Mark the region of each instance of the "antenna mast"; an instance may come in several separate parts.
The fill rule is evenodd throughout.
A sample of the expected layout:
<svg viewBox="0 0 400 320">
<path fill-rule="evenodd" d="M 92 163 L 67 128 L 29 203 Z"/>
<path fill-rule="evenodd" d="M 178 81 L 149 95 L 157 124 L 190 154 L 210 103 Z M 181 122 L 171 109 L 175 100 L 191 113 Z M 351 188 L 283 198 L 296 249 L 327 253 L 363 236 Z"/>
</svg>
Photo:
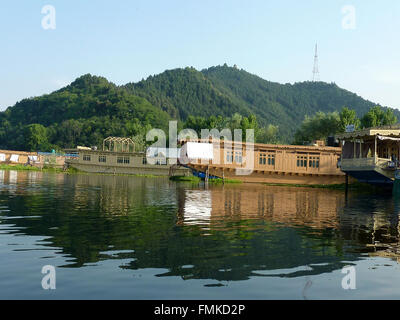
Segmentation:
<svg viewBox="0 0 400 320">
<path fill-rule="evenodd" d="M 321 80 L 320 79 L 318 63 L 318 57 L 317 44 L 316 42 L 315 49 L 314 64 L 313 71 L 313 75 L 312 80 L 313 82 Z"/>
</svg>

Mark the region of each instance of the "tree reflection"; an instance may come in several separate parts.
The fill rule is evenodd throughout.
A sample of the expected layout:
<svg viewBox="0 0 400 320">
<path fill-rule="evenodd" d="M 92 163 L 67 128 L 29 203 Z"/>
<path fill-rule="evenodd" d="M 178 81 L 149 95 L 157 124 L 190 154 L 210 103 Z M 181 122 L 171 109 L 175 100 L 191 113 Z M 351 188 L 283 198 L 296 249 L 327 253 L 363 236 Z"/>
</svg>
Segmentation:
<svg viewBox="0 0 400 320">
<path fill-rule="evenodd" d="M 162 268 L 169 271 L 157 276 L 179 276 L 185 279 L 213 279 L 221 281 L 243 280 L 255 276 L 270 276 L 295 277 L 330 272 L 343 266 L 345 262 L 361 259 L 361 253 L 371 251 L 367 243 L 398 241 L 398 218 L 399 206 L 390 196 L 365 194 L 352 194 L 345 204 L 344 192 L 318 189 L 279 187 L 269 187 L 261 185 L 238 185 L 214 186 L 207 189 L 189 184 L 177 184 L 163 178 L 150 178 L 92 175 L 56 175 L 33 172 L 18 172 L 16 189 L 7 188 L 9 176 L 6 171 L 2 176 L 5 184 L 0 190 L 0 200 L 7 205 L 8 211 L 0 213 L 7 217 L 22 216 L 39 218 L 12 219 L 17 229 L 7 232 L 48 237 L 46 246 L 59 248 L 68 261 L 63 267 L 81 267 L 88 264 L 111 259 L 125 260 L 122 269 Z"/>
</svg>

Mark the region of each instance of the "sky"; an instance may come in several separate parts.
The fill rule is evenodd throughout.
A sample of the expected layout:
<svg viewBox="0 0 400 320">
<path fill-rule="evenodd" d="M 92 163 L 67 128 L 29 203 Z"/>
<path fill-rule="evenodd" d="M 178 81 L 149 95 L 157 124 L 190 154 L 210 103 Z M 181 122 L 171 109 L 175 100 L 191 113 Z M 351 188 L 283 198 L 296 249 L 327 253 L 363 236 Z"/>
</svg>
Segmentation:
<svg viewBox="0 0 400 320">
<path fill-rule="evenodd" d="M 169 69 L 191 66 L 199 70 L 226 63 L 231 66 L 235 65 L 272 82 L 291 83 L 311 80 L 314 61 L 314 46 L 318 43 L 320 81 L 332 82 L 365 98 L 385 106 L 400 108 L 400 0 L 323 1 L 319 0 L 217 0 L 154 0 L 138 1 L 134 0 L 94 1 L 70 0 L 2 0 L 0 4 L 0 110 L 4 110 L 22 99 L 49 93 L 71 83 L 76 78 L 87 73 L 102 76 L 118 85 L 141 80 Z M 46 6 L 51 6 L 52 10 L 48 11 Z"/>
</svg>

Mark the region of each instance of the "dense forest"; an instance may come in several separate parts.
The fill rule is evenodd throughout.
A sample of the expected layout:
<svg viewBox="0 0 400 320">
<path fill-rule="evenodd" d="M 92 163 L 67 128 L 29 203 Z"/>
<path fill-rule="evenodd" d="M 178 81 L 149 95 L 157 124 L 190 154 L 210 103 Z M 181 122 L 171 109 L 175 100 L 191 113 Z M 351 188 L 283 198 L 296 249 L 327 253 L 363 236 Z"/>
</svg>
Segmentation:
<svg viewBox="0 0 400 320">
<path fill-rule="evenodd" d="M 150 104 L 147 100 L 131 94 L 109 82 L 105 78 L 88 75 L 84 75 L 66 87 L 50 94 L 28 99 L 24 99 L 0 114 L 0 148 L 24 150 L 47 150 L 74 147 L 78 145 L 85 145 L 90 146 L 101 145 L 103 139 L 108 136 L 122 136 L 126 137 L 139 135 L 144 136 L 147 131 L 153 127 L 164 129 L 168 128 L 169 115 L 157 107 Z"/>
<path fill-rule="evenodd" d="M 273 125 L 278 127 L 280 139 L 287 143 L 291 142 L 297 129 L 306 116 L 313 116 L 317 111 L 326 112 L 339 111 L 346 106 L 356 111 L 357 116 L 361 117 L 377 104 L 366 100 L 365 100 L 355 94 L 340 88 L 335 84 L 330 84 L 322 82 L 304 82 L 293 84 L 281 84 L 268 81 L 240 69 L 224 65 L 206 69 L 201 71 L 191 68 L 170 70 L 158 75 L 149 77 L 137 83 L 130 83 L 124 86 L 128 90 L 136 95 L 140 96 L 167 112 L 173 117 L 186 120 L 189 115 L 207 117 L 211 115 L 229 117 L 236 113 L 246 116 L 255 115 L 261 127 L 267 127 Z M 400 114 L 399 110 L 394 110 L 395 115 L 399 118 Z"/>
<path fill-rule="evenodd" d="M 146 132 L 152 127 L 167 129 L 169 120 L 178 119 L 179 128 L 192 128 L 198 131 L 203 126 L 209 126 L 236 128 L 253 128 L 257 130 L 256 138 L 260 142 L 275 142 L 290 143 L 306 137 L 300 135 L 302 122 L 320 112 L 328 114 L 341 111 L 344 105 L 354 110 L 356 116 L 361 118 L 376 104 L 363 99 L 355 94 L 340 88 L 336 85 L 320 82 L 305 82 L 293 84 L 281 84 L 268 81 L 240 69 L 223 65 L 199 71 L 193 68 L 169 70 L 141 81 L 120 86 L 115 85 L 104 78 L 90 75 L 81 76 L 69 85 L 50 94 L 22 100 L 0 114 L 0 149 L 39 150 L 43 151 L 73 147 L 77 145 L 101 145 L 102 139 L 108 136 L 134 137 L 138 140 L 143 140 Z M 399 110 L 393 110 L 393 117 L 399 118 L 400 114 Z M 338 118 L 339 112 L 333 117 Z"/>
</svg>

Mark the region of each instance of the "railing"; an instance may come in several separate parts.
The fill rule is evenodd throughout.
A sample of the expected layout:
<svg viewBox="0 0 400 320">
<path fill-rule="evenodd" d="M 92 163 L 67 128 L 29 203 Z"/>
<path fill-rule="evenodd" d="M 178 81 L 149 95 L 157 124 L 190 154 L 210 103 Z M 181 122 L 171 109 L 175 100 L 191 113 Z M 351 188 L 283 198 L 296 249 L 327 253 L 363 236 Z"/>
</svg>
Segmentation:
<svg viewBox="0 0 400 320">
<path fill-rule="evenodd" d="M 37 152 L 38 155 L 47 156 L 65 156 L 65 154 L 64 153 L 48 152 Z"/>
<path fill-rule="evenodd" d="M 381 168 L 385 168 L 389 166 L 394 166 L 394 162 L 391 161 L 391 159 L 379 158 L 378 157 L 375 165 L 381 167 Z"/>
<path fill-rule="evenodd" d="M 346 159 L 342 159 L 341 162 L 340 166 L 342 170 L 351 170 L 368 167 L 372 168 L 376 166 L 383 168 L 385 168 L 391 163 L 391 159 L 381 158 L 375 158 L 371 157 L 373 158 L 358 158 Z"/>
</svg>

